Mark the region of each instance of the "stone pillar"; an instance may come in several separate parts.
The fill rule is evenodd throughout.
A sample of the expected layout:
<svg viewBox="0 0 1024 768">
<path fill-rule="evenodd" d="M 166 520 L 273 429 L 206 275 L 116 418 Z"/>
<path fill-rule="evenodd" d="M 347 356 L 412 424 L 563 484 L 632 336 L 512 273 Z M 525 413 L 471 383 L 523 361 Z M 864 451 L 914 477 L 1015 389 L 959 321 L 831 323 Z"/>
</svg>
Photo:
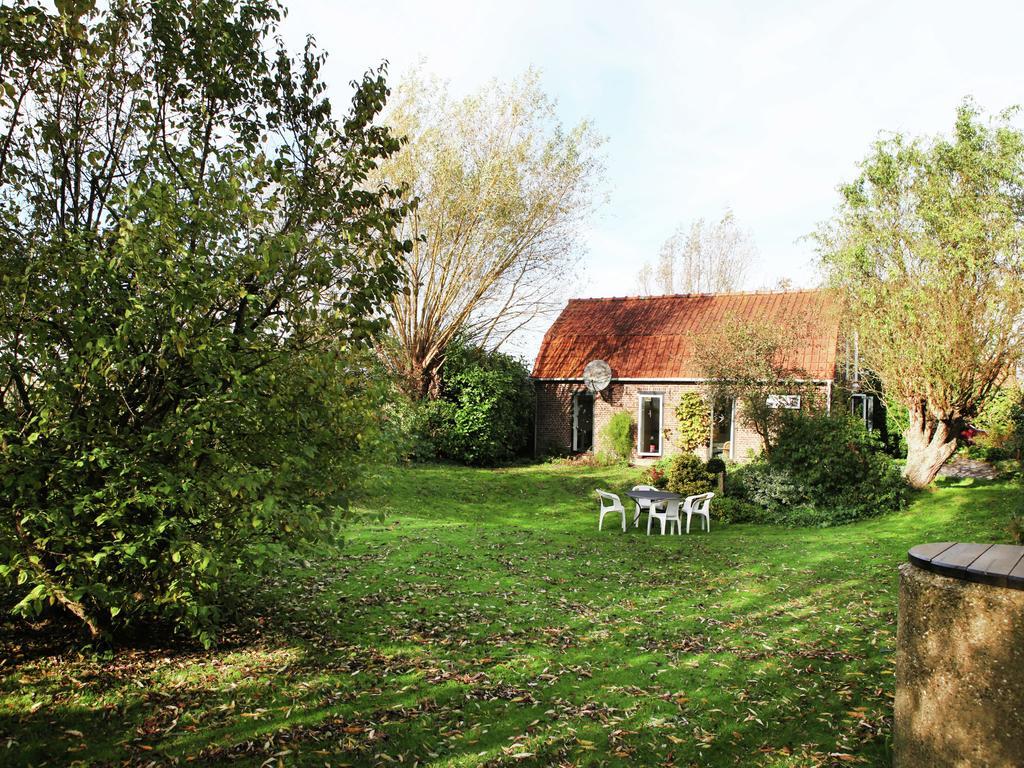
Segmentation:
<svg viewBox="0 0 1024 768">
<path fill-rule="evenodd" d="M 900 575 L 894 737 L 894 765 L 898 768 L 1018 768 L 1024 765 L 1024 591 L 975 583 L 940 575 L 906 563 L 899 567 Z"/>
</svg>

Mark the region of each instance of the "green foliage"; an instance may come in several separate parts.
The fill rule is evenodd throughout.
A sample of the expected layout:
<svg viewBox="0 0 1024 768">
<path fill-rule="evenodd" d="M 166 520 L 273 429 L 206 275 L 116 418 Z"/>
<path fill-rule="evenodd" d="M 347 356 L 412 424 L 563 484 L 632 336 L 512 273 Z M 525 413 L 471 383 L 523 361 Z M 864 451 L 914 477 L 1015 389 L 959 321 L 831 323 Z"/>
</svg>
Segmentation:
<svg viewBox="0 0 1024 768">
<path fill-rule="evenodd" d="M 766 520 L 795 525 L 834 525 L 901 509 L 907 502 L 906 486 L 895 466 L 857 420 L 842 415 L 808 414 L 793 412 L 782 420 L 777 447 L 765 460 L 750 463 L 735 470 L 730 477 L 730 494 L 756 504 L 767 512 Z"/>
<path fill-rule="evenodd" d="M 650 485 L 659 489 L 665 489 L 668 482 L 668 471 L 670 460 L 666 458 L 658 461 L 650 465 L 643 473 L 643 484 Z"/>
<path fill-rule="evenodd" d="M 677 421 L 675 433 L 676 442 L 681 451 L 690 452 L 699 446 L 707 445 L 710 437 L 711 420 L 709 404 L 703 395 L 693 392 L 688 392 L 681 395 L 675 413 Z"/>
<path fill-rule="evenodd" d="M 1015 513 L 1011 515 L 1007 528 L 1009 534 L 1012 542 L 1017 545 L 1024 545 L 1024 514 L 1019 513 Z"/>
<path fill-rule="evenodd" d="M 708 473 L 705 462 L 693 453 L 685 452 L 674 455 L 669 459 L 667 475 L 667 479 L 666 490 L 686 496 L 703 493 L 713 490 L 713 476 Z"/>
<path fill-rule="evenodd" d="M 878 376 L 888 399 L 911 406 L 909 452 L 906 465 L 908 478 L 917 488 L 927 485 L 952 451 L 965 421 L 973 418 L 994 386 L 1021 362 L 1024 351 L 1024 150 L 1024 135 L 1007 112 L 985 121 L 974 103 L 967 101 L 958 108 L 952 137 L 910 139 L 897 135 L 878 141 L 862 164 L 860 176 L 842 188 L 842 202 L 833 223 L 818 232 L 819 252 L 833 284 L 844 291 L 852 323 L 858 328 L 863 362 Z"/>
<path fill-rule="evenodd" d="M 442 417 L 446 420 L 440 446 L 442 456 L 471 465 L 491 465 L 509 460 L 525 452 L 531 435 L 534 406 L 534 391 L 527 367 L 521 360 L 500 352 L 484 350 L 478 347 L 456 343 L 449 346 L 441 371 L 442 387 L 441 400 L 450 405 L 443 407 Z"/>
<path fill-rule="evenodd" d="M 994 462 L 1020 456 L 1024 447 L 1024 393 L 1015 386 L 997 389 L 985 402 L 973 423 L 986 433 L 976 437 L 974 445 L 969 448 L 968 456 Z"/>
<path fill-rule="evenodd" d="M 211 643 L 230 578 L 274 561 L 282 549 L 335 538 L 361 467 L 377 445 L 377 413 L 384 393 L 372 375 L 371 348 L 382 324 L 379 311 L 400 288 L 399 260 L 410 245 L 392 234 L 407 211 L 396 191 L 363 183 L 376 164 L 398 148 L 397 139 L 373 124 L 388 92 L 381 72 L 358 84 L 349 115 L 335 120 L 318 75 L 324 58 L 310 44 L 298 58 L 272 46 L 282 9 L 262 0 L 206 4 L 201 13 L 178 1 L 116 3 L 117 12 L 90 11 L 59 19 L 18 0 L 0 9 L 0 59 L 5 65 L 0 127 L 7 143 L 0 157 L 0 551 L 7 553 L 0 571 L 21 592 L 17 611 L 31 617 L 48 605 L 62 605 L 98 636 L 155 620 Z"/>
<path fill-rule="evenodd" d="M 447 459 L 470 465 L 492 465 L 510 460 L 525 453 L 531 436 L 534 405 L 534 390 L 527 369 L 522 361 L 505 354 L 457 342 L 450 345 L 442 370 L 442 385 L 439 398 L 414 400 L 395 392 L 393 409 L 397 417 L 392 427 L 396 444 L 402 446 L 401 453 L 407 458 L 420 461 Z"/>
<path fill-rule="evenodd" d="M 629 413 L 624 411 L 616 411 L 602 429 L 601 434 L 603 445 L 612 453 L 622 460 L 626 460 L 632 455 L 633 447 L 633 421 Z"/>
<path fill-rule="evenodd" d="M 392 525 L 348 525 L 344 542 L 324 539 L 315 551 L 277 560 L 274 578 L 253 577 L 237 641 L 208 651 L 163 650 L 118 654 L 111 664 L 48 639 L 26 648 L 26 637 L 0 616 L 3 667 L 0 705 L 6 727 L 2 755 L 5 768 L 70 765 L 257 766 L 265 762 L 299 768 L 330 764 L 410 766 L 415 763 L 472 768 L 494 765 L 681 766 L 732 768 L 739 766 L 882 766 L 891 764 L 893 619 L 897 610 L 896 569 L 913 545 L 939 537 L 957 541 L 1004 541 L 1006 520 L 1022 503 L 1024 488 L 1012 483 L 946 484 L 913 499 L 914 514 L 891 515 L 838 528 L 793 531 L 766 525 L 719 525 L 726 504 L 713 500 L 711 535 L 646 536 L 646 521 L 622 534 L 614 516 L 598 531 L 594 488 L 620 493 L 637 483 L 637 468 L 538 463 L 497 472 L 448 464 L 390 467 L 353 509 L 371 514 L 387 506 L 397 511 Z M 730 735 L 709 745 L 680 731 L 677 744 L 651 722 L 677 722 L 682 706 L 710 732 Z M 622 663 L 642 647 L 697 663 Z M 386 740 L 352 732 L 336 743 L 347 723 L 369 728 L 386 720 Z M 637 732 L 622 739 L 600 716 L 611 705 L 617 728 Z M 814 708 L 812 717 L 794 711 L 794 702 Z M 715 648 L 714 659 L 695 653 Z"/>
<path fill-rule="evenodd" d="M 731 496 L 716 496 L 712 502 L 711 513 L 712 519 L 717 522 L 726 524 L 739 523 L 761 523 L 772 522 L 764 508 L 745 499 Z"/>
<path fill-rule="evenodd" d="M 886 430 L 888 437 L 888 450 L 891 455 L 899 459 L 906 458 L 907 452 L 907 446 L 904 434 L 909 426 L 909 416 L 908 409 L 903 404 L 892 402 L 886 402 Z"/>
<path fill-rule="evenodd" d="M 724 460 L 719 457 L 713 457 L 707 461 L 706 470 L 710 475 L 717 475 L 726 472 L 727 466 Z"/>
</svg>

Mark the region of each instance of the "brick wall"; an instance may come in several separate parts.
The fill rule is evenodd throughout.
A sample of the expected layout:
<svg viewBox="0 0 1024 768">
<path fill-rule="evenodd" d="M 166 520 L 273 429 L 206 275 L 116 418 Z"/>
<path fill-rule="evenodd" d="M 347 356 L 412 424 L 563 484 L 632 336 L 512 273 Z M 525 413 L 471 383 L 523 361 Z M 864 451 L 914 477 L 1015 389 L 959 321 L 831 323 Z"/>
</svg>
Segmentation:
<svg viewBox="0 0 1024 768">
<path fill-rule="evenodd" d="M 634 422 L 634 445 L 633 460 L 643 464 L 658 458 L 637 457 L 635 447 L 635 435 L 639 394 L 660 394 L 663 398 L 663 457 L 678 452 L 675 410 L 680 398 L 684 393 L 701 391 L 698 384 L 657 383 L 643 384 L 614 382 L 595 397 L 594 418 L 594 451 L 608 450 L 602 439 L 603 428 L 614 413 L 620 410 L 629 412 Z M 586 390 L 581 382 L 536 381 L 537 407 L 535 451 L 538 456 L 547 453 L 570 453 L 572 448 L 572 399 L 574 393 Z M 745 426 L 738 412 L 734 420 L 732 457 L 737 461 L 745 461 L 762 450 L 762 441 L 754 431 Z M 696 450 L 705 459 L 708 454 L 708 449 L 703 447 Z M 823 400 L 825 387 L 821 387 Z"/>
</svg>

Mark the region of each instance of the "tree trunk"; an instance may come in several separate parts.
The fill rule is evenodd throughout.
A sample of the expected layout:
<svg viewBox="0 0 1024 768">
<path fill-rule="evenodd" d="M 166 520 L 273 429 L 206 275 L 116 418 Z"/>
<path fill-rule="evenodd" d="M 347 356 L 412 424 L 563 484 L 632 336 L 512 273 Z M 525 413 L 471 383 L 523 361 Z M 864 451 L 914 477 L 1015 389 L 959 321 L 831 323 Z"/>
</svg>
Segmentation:
<svg viewBox="0 0 1024 768">
<path fill-rule="evenodd" d="M 958 436 L 962 430 L 962 421 L 958 418 L 938 418 L 929 411 L 926 401 L 910 405 L 909 409 L 910 423 L 904 434 L 908 448 L 907 459 L 904 475 L 912 487 L 922 489 L 932 482 L 940 469 L 956 449 Z"/>
</svg>

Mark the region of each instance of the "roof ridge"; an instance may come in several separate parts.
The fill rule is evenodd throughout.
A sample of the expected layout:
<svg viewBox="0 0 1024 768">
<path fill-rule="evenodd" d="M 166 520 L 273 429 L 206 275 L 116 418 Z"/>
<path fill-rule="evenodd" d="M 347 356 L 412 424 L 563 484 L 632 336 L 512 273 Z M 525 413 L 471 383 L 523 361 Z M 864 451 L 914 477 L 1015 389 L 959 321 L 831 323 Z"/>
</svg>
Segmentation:
<svg viewBox="0 0 1024 768">
<path fill-rule="evenodd" d="M 828 288 L 816 288 L 737 291 L 681 293 L 671 294 L 636 295 L 601 297 L 580 297 L 567 299 L 569 302 L 647 300 L 673 298 L 698 298 L 740 296 L 775 295 L 791 295 L 811 293 L 824 293 Z"/>
</svg>

